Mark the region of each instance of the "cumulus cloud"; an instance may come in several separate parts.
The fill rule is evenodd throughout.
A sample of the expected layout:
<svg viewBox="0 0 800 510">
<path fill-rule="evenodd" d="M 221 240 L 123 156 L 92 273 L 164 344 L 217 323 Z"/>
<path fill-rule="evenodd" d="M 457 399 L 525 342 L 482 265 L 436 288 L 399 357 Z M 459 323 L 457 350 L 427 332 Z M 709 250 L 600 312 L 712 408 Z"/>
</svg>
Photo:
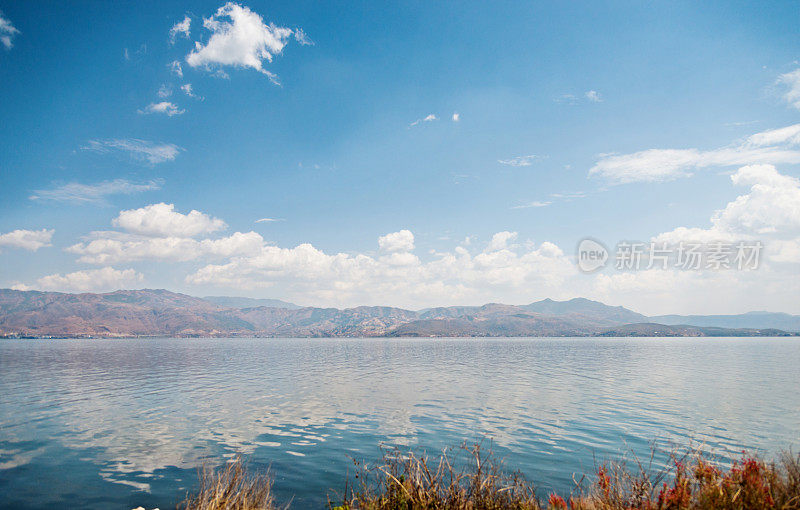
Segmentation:
<svg viewBox="0 0 800 510">
<path fill-rule="evenodd" d="M 182 114 L 186 111 L 180 108 L 172 102 L 165 101 L 155 103 L 151 103 L 144 108 L 138 110 L 138 113 L 143 114 L 165 114 L 169 117 Z"/>
<path fill-rule="evenodd" d="M 196 41 L 194 50 L 187 55 L 186 62 L 193 67 L 204 67 L 210 69 L 216 66 L 229 66 L 243 68 L 251 68 L 268 76 L 275 82 L 277 76 L 263 68 L 264 62 L 272 62 L 273 56 L 281 53 L 293 32 L 290 28 L 279 27 L 272 23 L 266 24 L 261 16 L 247 7 L 229 1 L 217 10 L 213 16 L 204 19 L 203 26 L 212 33 L 205 45 Z"/>
<path fill-rule="evenodd" d="M 486 249 L 487 252 L 497 252 L 495 251 L 505 250 L 509 248 L 509 242 L 517 238 L 518 234 L 517 232 L 502 231 L 494 234 L 489 244 Z"/>
<path fill-rule="evenodd" d="M 800 124 L 755 134 L 741 142 L 717 149 L 705 151 L 693 148 L 689 149 L 650 149 L 628 154 L 602 154 L 596 164 L 590 170 L 588 174 L 603 177 L 613 184 L 619 184 L 637 182 L 662 182 L 692 175 L 693 171 L 715 167 L 726 167 L 755 164 L 791 164 L 800 163 L 800 152 L 794 148 L 799 140 Z"/>
<path fill-rule="evenodd" d="M 538 159 L 538 156 L 534 155 L 525 155 L 523 156 L 519 156 L 508 159 L 499 159 L 498 163 L 509 166 L 518 167 L 522 167 L 531 166 L 534 160 Z"/>
<path fill-rule="evenodd" d="M 209 216 L 196 210 L 192 210 L 187 215 L 175 211 L 174 204 L 159 203 L 149 205 L 142 208 L 122 211 L 111 223 L 115 226 L 135 234 L 158 237 L 192 237 L 221 230 L 227 227 L 224 221 Z"/>
<path fill-rule="evenodd" d="M 459 122 L 460 120 L 460 115 L 458 112 L 454 112 L 452 115 L 452 121 L 455 122 Z"/>
<path fill-rule="evenodd" d="M 95 232 L 90 236 L 96 238 L 75 244 L 67 248 L 67 252 L 79 255 L 78 261 L 83 263 L 104 265 L 143 260 L 178 261 L 186 261 L 195 259 L 198 255 L 198 241 L 190 238 L 168 237 L 152 237 L 127 235 L 116 232 Z"/>
<path fill-rule="evenodd" d="M 35 190 L 29 198 L 33 200 L 46 200 L 79 204 L 94 204 L 101 205 L 107 203 L 106 196 L 120 194 L 130 195 L 136 193 L 161 189 L 163 180 L 151 180 L 146 182 L 138 183 L 123 179 L 116 179 L 111 181 L 105 181 L 93 184 L 69 183 L 54 187 L 50 189 Z"/>
<path fill-rule="evenodd" d="M 86 145 L 82 146 L 81 150 L 89 151 L 104 154 L 117 151 L 127 153 L 132 159 L 146 162 L 150 164 L 156 164 L 174 160 L 183 149 L 175 144 L 161 143 L 137 139 L 107 139 L 103 140 L 89 140 Z"/>
<path fill-rule="evenodd" d="M 681 227 L 654 237 L 655 241 L 675 243 L 682 241 L 729 241 L 737 239 L 782 240 L 800 240 L 800 179 L 781 174 L 771 165 L 750 165 L 741 168 L 731 176 L 732 184 L 739 186 L 749 186 L 749 192 L 738 197 L 723 208 L 715 212 L 711 218 L 711 226 L 706 228 L 693 228 Z"/>
<path fill-rule="evenodd" d="M 106 267 L 98 269 L 85 270 L 64 274 L 54 274 L 40 278 L 32 285 L 18 284 L 11 287 L 17 290 L 31 290 L 73 292 L 105 292 L 128 288 L 143 280 L 143 275 L 132 269 L 117 270 L 111 267 Z"/>
<path fill-rule="evenodd" d="M 800 180 L 780 173 L 770 165 L 749 165 L 741 168 L 730 178 L 733 185 L 747 188 L 746 192 L 712 215 L 708 227 L 682 227 L 652 237 L 658 242 L 707 241 L 755 239 L 765 241 L 765 263 L 756 271 L 685 271 L 666 269 L 619 273 L 612 268 L 589 277 L 577 271 L 573 257 L 548 241 L 536 244 L 511 231 L 498 231 L 484 247 L 468 241 L 446 252 L 432 251 L 426 261 L 415 254 L 415 235 L 406 229 L 379 236 L 379 253 L 329 253 L 307 242 L 290 248 L 271 245 L 255 232 L 238 232 L 219 238 L 197 238 L 221 229 L 220 221 L 202 213 L 177 214 L 172 205 L 160 204 L 122 213 L 113 223 L 124 231 L 94 232 L 85 240 L 66 249 L 81 262 L 106 266 L 136 261 L 190 262 L 199 264 L 185 276 L 185 283 L 212 289 L 255 289 L 273 287 L 286 298 L 328 306 L 350 306 L 364 304 L 386 304 L 416 308 L 463 303 L 475 304 L 495 301 L 520 304 L 545 297 L 560 299 L 582 296 L 625 305 L 647 313 L 699 311 L 712 313 L 731 312 L 729 301 L 714 307 L 714 299 L 720 295 L 736 296 L 737 307 L 782 308 L 800 289 L 796 268 L 800 260 Z M 664 308 L 673 304 L 675 293 L 688 296 L 679 310 Z"/>
<path fill-rule="evenodd" d="M 43 229 L 35 231 L 19 229 L 4 234 L 0 234 L 0 247 L 5 247 L 18 248 L 36 252 L 39 248 L 51 246 L 51 241 L 54 230 L 50 229 Z"/>
<path fill-rule="evenodd" d="M 0 42 L 7 50 L 13 48 L 13 39 L 16 35 L 20 33 L 18 29 L 14 27 L 12 23 L 6 18 L 2 15 L 2 11 L 0 11 Z"/>
<path fill-rule="evenodd" d="M 378 243 L 381 251 L 392 253 L 393 252 L 403 252 L 412 251 L 414 248 L 414 237 L 412 232 L 406 229 L 404 229 L 397 232 L 387 234 L 378 238 Z"/>
<path fill-rule="evenodd" d="M 658 244 L 665 243 L 676 247 L 679 243 L 736 243 L 740 241 L 761 242 L 763 246 L 757 271 L 690 271 L 670 268 L 596 275 L 588 292 L 597 298 L 633 304 L 646 313 L 733 313 L 759 309 L 787 310 L 787 303 L 794 303 L 800 290 L 800 280 L 797 269 L 800 262 L 800 179 L 782 174 L 772 165 L 747 165 L 738 169 L 731 177 L 732 185 L 749 188 L 746 192 L 713 213 L 707 226 L 697 227 L 680 226 L 670 231 L 653 236 L 651 240 Z M 680 301 L 673 298 L 677 295 L 681 296 Z"/>
<path fill-rule="evenodd" d="M 506 247 L 472 254 L 465 247 L 457 247 L 453 252 L 437 253 L 433 261 L 423 262 L 410 251 L 409 235 L 386 235 L 380 239 L 406 239 L 391 246 L 399 251 L 384 251 L 384 255 L 376 258 L 363 254 L 328 254 L 306 242 L 291 249 L 265 245 L 255 256 L 236 257 L 223 264 L 208 264 L 186 278 L 189 284 L 236 288 L 256 288 L 280 285 L 289 297 L 299 295 L 333 306 L 360 304 L 392 303 L 402 306 L 417 307 L 471 300 L 489 299 L 500 294 L 525 300 L 532 298 L 530 289 L 554 295 L 560 293 L 559 286 L 577 273 L 573 264 L 556 245 L 546 242 L 521 252 Z"/>
<path fill-rule="evenodd" d="M 784 85 L 787 89 L 783 96 L 783 98 L 787 104 L 796 109 L 800 110 L 800 69 L 787 73 L 781 75 L 778 80 L 779 83 Z"/>
<path fill-rule="evenodd" d="M 92 232 L 91 239 L 73 245 L 67 248 L 67 252 L 79 255 L 78 262 L 101 265 L 146 260 L 171 261 L 189 261 L 206 257 L 221 258 L 253 255 L 259 251 L 264 244 L 264 239 L 255 232 L 242 233 L 238 232 L 224 238 L 196 240 L 192 238 L 172 236 L 168 237 L 153 237 L 109 231 Z"/>
<path fill-rule="evenodd" d="M 172 26 L 169 32 L 170 40 L 171 44 L 174 44 L 176 39 L 179 35 L 183 37 L 188 39 L 190 35 L 191 20 L 189 16 L 185 16 L 185 17 L 182 21 L 177 23 Z"/>
<path fill-rule="evenodd" d="M 67 252 L 77 255 L 79 262 L 104 266 L 140 261 L 181 262 L 199 262 L 203 264 L 184 278 L 188 284 L 219 288 L 253 289 L 278 285 L 287 298 L 302 296 L 320 304 L 345 305 L 390 303 L 403 306 L 416 307 L 446 303 L 506 298 L 525 302 L 535 297 L 562 296 L 566 281 L 578 274 L 572 261 L 555 244 L 544 242 L 537 246 L 527 241 L 524 248 L 512 243 L 518 236 L 513 232 L 496 233 L 486 248 L 475 247 L 471 253 L 464 244 L 450 252 L 434 253 L 432 260 L 423 261 L 414 253 L 415 241 L 413 233 L 405 229 L 378 237 L 379 255 L 327 253 L 306 242 L 289 249 L 271 245 L 255 232 L 238 232 L 219 238 L 195 238 L 202 233 L 210 233 L 224 227 L 222 221 L 196 211 L 185 214 L 175 212 L 173 205 L 155 204 L 144 208 L 121 212 L 112 223 L 122 230 L 94 232 L 82 241 L 67 248 Z M 85 280 L 80 273 L 73 276 L 55 275 L 45 282 L 40 280 L 38 287 L 56 288 L 56 284 L 66 287 L 64 279 Z"/>
</svg>

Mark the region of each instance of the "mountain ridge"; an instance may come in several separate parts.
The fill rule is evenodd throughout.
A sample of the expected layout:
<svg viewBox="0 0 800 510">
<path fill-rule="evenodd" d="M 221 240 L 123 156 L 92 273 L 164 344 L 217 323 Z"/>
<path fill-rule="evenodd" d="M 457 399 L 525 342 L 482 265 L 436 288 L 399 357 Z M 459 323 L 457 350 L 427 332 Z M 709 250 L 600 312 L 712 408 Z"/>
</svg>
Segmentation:
<svg viewBox="0 0 800 510">
<path fill-rule="evenodd" d="M 766 331 L 775 335 L 785 334 L 780 328 L 724 328 L 683 324 L 653 324 L 653 319 L 621 306 L 611 306 L 584 298 L 559 301 L 547 299 L 524 305 L 490 303 L 480 306 L 460 306 L 429 308 L 416 311 L 386 306 L 359 306 L 345 309 L 304 307 L 277 300 L 267 300 L 260 306 L 242 306 L 261 302 L 255 299 L 222 297 L 201 298 L 162 289 L 122 290 L 102 294 L 88 293 L 77 294 L 0 289 L 0 336 L 67 337 L 194 336 L 295 336 L 299 337 L 354 336 L 487 336 L 657 336 L 662 334 L 672 336 L 760 336 Z M 275 301 L 288 306 L 275 306 Z"/>
</svg>

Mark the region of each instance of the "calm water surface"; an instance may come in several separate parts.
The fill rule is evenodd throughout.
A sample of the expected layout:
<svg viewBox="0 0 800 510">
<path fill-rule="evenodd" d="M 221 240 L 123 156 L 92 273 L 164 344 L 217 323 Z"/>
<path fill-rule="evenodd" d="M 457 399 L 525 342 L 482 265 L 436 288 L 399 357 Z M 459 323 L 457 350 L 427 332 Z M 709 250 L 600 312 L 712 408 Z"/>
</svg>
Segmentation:
<svg viewBox="0 0 800 510">
<path fill-rule="evenodd" d="M 279 498 L 297 508 L 323 508 L 328 489 L 341 489 L 353 459 L 377 460 L 380 443 L 436 450 L 480 437 L 492 438 L 496 452 L 545 490 L 569 490 L 573 472 L 590 471 L 598 460 L 630 452 L 647 455 L 653 442 L 702 445 L 732 459 L 744 448 L 768 454 L 800 443 L 800 339 L 245 339 L 39 340 L 0 340 L 0 508 L 172 508 L 196 482 L 196 466 L 242 453 L 257 467 L 271 466 Z"/>
</svg>

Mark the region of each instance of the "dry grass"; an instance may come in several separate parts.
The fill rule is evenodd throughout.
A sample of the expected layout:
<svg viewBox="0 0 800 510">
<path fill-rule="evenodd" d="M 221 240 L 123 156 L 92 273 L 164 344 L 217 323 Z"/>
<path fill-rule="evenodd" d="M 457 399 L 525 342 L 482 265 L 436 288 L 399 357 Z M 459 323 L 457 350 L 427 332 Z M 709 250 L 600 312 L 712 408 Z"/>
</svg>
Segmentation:
<svg viewBox="0 0 800 510">
<path fill-rule="evenodd" d="M 607 463 L 600 466 L 593 481 L 586 490 L 578 490 L 576 495 L 566 500 L 557 496 L 550 496 L 549 509 L 606 510 L 639 509 L 644 510 L 701 510 L 800 509 L 800 457 L 787 452 L 776 462 L 766 462 L 756 457 L 744 454 L 730 468 L 720 469 L 698 452 L 689 452 L 679 457 L 673 455 L 670 469 L 651 470 L 652 461 L 646 467 L 637 461 L 635 469 L 629 469 L 625 463 Z"/>
<path fill-rule="evenodd" d="M 336 498 L 341 502 L 330 507 L 341 509 L 385 510 L 436 509 L 465 510 L 492 510 L 499 509 L 532 510 L 541 508 L 532 485 L 525 481 L 519 472 L 505 473 L 500 462 L 489 449 L 485 451 L 478 445 L 445 450 L 438 458 L 432 459 L 425 455 L 418 455 L 413 452 L 404 453 L 396 449 L 385 450 L 382 463 L 376 467 L 368 468 L 356 461 L 355 482 L 345 490 L 344 497 Z"/>
<path fill-rule="evenodd" d="M 240 457 L 226 464 L 221 470 L 213 470 L 207 466 L 201 468 L 199 480 L 199 489 L 195 495 L 188 498 L 177 508 L 187 510 L 272 510 L 276 508 L 272 492 L 272 483 L 269 473 L 261 474 L 251 474 Z"/>
<path fill-rule="evenodd" d="M 679 457 L 673 455 L 670 469 L 653 469 L 653 457 L 646 464 L 634 459 L 633 463 L 618 462 L 601 464 L 595 473 L 580 480 L 571 494 L 565 497 L 553 494 L 544 500 L 537 497 L 533 486 L 517 472 L 507 472 L 489 448 L 484 450 L 478 445 L 447 449 L 437 457 L 391 449 L 385 450 L 382 461 L 371 468 L 355 460 L 355 474 L 348 481 L 343 494 L 331 494 L 328 507 L 333 510 L 628 510 L 740 510 L 761 509 L 800 510 L 800 455 L 784 454 L 777 462 L 765 462 L 755 457 L 744 455 L 729 468 L 721 469 L 693 450 Z M 240 458 L 218 471 L 202 469 L 199 492 L 178 507 L 187 510 L 276 510 L 268 474 L 249 474 Z"/>
</svg>

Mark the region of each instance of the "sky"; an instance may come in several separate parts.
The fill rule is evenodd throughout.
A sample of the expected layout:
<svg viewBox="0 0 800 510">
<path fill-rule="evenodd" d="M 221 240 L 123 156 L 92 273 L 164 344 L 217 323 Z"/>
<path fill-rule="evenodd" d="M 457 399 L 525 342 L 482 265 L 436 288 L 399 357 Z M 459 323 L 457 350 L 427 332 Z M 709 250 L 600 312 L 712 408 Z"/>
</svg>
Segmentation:
<svg viewBox="0 0 800 510">
<path fill-rule="evenodd" d="M 795 2 L 439 2 L 151 2 L 0 2 L 0 288 L 97 293 L 130 288 L 164 288 L 197 296 L 228 295 L 282 299 L 309 306 L 391 305 L 412 308 L 586 297 L 648 313 L 740 313 L 759 309 L 800 314 L 800 6 Z M 682 243 L 733 245 L 763 246 L 753 267 L 676 267 Z M 676 264 L 615 267 L 620 243 L 669 246 Z M 581 271 L 576 249 L 588 237 L 607 249 L 608 263 L 592 272 Z"/>
</svg>

